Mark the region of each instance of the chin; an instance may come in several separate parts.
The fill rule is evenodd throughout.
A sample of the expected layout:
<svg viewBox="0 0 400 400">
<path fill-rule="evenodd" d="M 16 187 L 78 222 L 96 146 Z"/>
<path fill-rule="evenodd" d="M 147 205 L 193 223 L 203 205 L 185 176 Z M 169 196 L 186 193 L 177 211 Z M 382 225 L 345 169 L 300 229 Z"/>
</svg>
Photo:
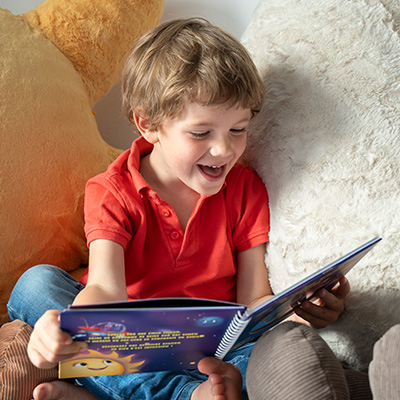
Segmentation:
<svg viewBox="0 0 400 400">
<path fill-rule="evenodd" d="M 219 187 L 207 189 L 204 189 L 198 192 L 200 194 L 206 196 L 211 196 L 216 194 L 222 189 L 223 185 L 221 184 Z"/>
</svg>

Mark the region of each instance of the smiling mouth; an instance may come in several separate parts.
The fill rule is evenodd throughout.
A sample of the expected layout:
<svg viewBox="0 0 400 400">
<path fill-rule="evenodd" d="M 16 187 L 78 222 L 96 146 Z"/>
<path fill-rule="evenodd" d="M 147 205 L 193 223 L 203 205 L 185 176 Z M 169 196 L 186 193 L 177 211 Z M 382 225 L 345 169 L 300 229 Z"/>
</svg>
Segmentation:
<svg viewBox="0 0 400 400">
<path fill-rule="evenodd" d="M 202 165 L 199 164 L 198 166 L 201 171 L 207 176 L 213 178 L 217 178 L 221 177 L 224 173 L 225 169 L 225 165 L 220 166 L 216 166 Z"/>
<path fill-rule="evenodd" d="M 98 368 L 90 368 L 88 367 L 89 370 L 93 370 L 98 371 L 99 370 L 103 370 L 107 368 L 107 365 L 106 367 Z"/>
</svg>

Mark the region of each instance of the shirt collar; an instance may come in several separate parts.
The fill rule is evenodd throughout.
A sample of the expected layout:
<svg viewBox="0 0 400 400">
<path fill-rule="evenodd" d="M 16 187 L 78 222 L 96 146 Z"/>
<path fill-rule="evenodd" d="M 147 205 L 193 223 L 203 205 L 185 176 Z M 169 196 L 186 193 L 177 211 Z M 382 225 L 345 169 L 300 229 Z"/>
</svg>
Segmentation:
<svg viewBox="0 0 400 400">
<path fill-rule="evenodd" d="M 145 189 L 152 190 L 149 184 L 145 180 L 140 173 L 141 157 L 148 154 L 152 151 L 154 146 L 143 138 L 141 135 L 140 137 L 133 141 L 130 151 L 128 162 L 128 169 L 130 173 L 134 178 L 138 192 L 140 192 Z"/>
</svg>

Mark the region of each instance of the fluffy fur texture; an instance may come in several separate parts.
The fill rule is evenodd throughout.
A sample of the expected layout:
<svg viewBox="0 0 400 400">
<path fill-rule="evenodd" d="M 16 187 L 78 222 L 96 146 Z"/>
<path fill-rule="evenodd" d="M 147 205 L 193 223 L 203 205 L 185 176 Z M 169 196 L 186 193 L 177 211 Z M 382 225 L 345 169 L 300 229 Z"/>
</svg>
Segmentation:
<svg viewBox="0 0 400 400">
<path fill-rule="evenodd" d="M 163 0 L 108 0 L 95 2 L 88 0 L 48 0 L 23 16 L 14 16 L 9 11 L 0 9 L 0 72 L 0 121 L 0 326 L 7 318 L 5 306 L 12 288 L 19 276 L 28 268 L 39 263 L 52 263 L 70 271 L 87 262 L 87 252 L 83 230 L 83 200 L 85 183 L 92 176 L 104 170 L 120 151 L 109 147 L 101 138 L 91 108 L 118 80 L 126 57 L 135 40 L 142 34 L 159 22 L 163 8 Z"/>
<path fill-rule="evenodd" d="M 250 51 L 265 80 L 268 90 L 266 102 L 252 129 L 247 159 L 263 179 L 270 193 L 271 233 L 266 260 L 269 267 L 272 287 L 277 292 L 375 236 L 383 236 L 383 241 L 348 274 L 352 290 L 347 300 L 345 313 L 337 323 L 321 333 L 343 362 L 356 369 L 366 369 L 371 358 L 373 344 L 393 324 L 400 321 L 400 251 L 398 243 L 400 232 L 400 16 L 400 3 L 396 0 L 261 0 L 242 41 Z"/>
</svg>

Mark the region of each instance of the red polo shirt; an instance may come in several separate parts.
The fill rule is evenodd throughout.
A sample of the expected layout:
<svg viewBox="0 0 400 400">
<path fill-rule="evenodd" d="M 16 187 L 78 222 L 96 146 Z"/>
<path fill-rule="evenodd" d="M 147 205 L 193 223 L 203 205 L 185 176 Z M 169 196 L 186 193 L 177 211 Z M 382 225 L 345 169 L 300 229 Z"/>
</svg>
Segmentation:
<svg viewBox="0 0 400 400">
<path fill-rule="evenodd" d="M 238 163 L 229 173 L 224 186 L 216 195 L 200 197 L 184 232 L 172 207 L 158 196 L 140 175 L 140 157 L 152 152 L 152 145 L 140 137 L 133 144 L 130 150 L 125 151 L 105 172 L 89 180 L 86 188 L 85 203 L 85 228 L 88 244 L 97 239 L 107 239 L 121 244 L 125 250 L 125 265 L 128 296 L 132 299 L 156 297 L 193 297 L 208 298 L 232 301 L 236 301 L 236 252 L 246 250 L 268 241 L 269 221 L 268 197 L 263 183 L 253 170 Z M 80 280 L 84 285 L 87 281 L 87 270 Z"/>
</svg>

